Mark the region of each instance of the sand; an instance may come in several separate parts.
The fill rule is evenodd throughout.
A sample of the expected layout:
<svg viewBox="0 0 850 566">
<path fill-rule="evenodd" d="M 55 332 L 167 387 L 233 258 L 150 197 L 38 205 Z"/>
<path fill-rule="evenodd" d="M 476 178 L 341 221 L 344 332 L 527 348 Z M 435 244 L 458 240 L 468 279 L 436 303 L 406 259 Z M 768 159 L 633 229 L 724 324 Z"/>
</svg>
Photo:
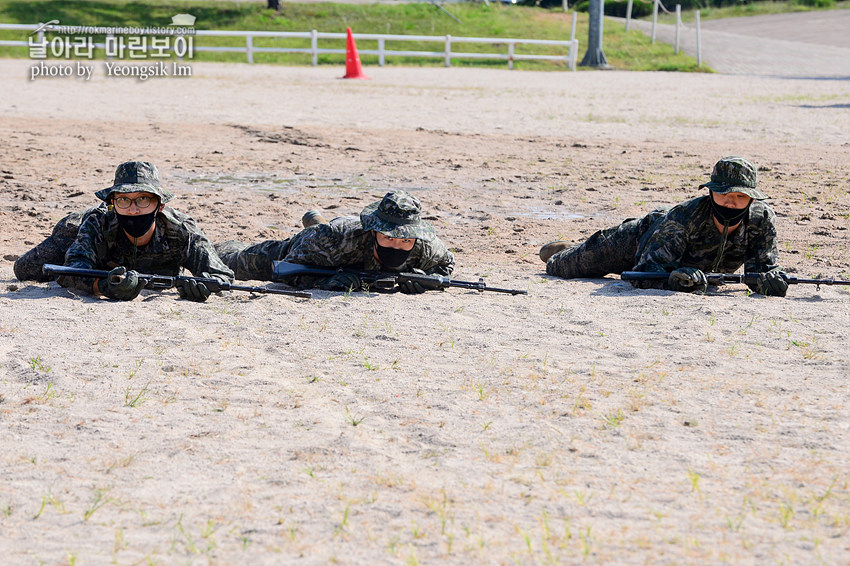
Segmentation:
<svg viewBox="0 0 850 566">
<path fill-rule="evenodd" d="M 760 184 L 778 215 L 780 262 L 793 276 L 849 276 L 850 86 L 846 81 L 626 72 L 542 73 L 500 70 L 368 68 L 369 81 L 339 81 L 342 70 L 195 63 L 192 78 L 106 78 L 98 62 L 92 79 L 28 79 L 30 61 L 1 60 L 0 65 L 0 419 L 0 547 L 6 564 L 845 564 L 850 556 L 850 409 L 848 356 L 850 287 L 793 286 L 785 298 L 764 298 L 733 284 L 699 296 L 633 289 L 616 277 L 568 281 L 547 277 L 536 252 L 548 240 L 578 240 L 599 229 L 700 194 L 714 161 L 725 155 L 742 154 L 759 165 Z M 178 209 L 192 215 L 212 240 L 285 238 L 297 231 L 304 210 L 320 207 L 328 216 L 354 214 L 392 188 L 412 191 L 457 259 L 455 278 L 529 290 L 525 297 L 451 289 L 418 296 L 314 292 L 312 300 L 235 293 L 199 304 L 180 300 L 175 292 L 146 292 L 125 304 L 75 294 L 56 285 L 14 280 L 12 261 L 46 236 L 60 217 L 95 203 L 94 191 L 110 185 L 116 164 L 133 158 L 156 162 Z"/>
</svg>

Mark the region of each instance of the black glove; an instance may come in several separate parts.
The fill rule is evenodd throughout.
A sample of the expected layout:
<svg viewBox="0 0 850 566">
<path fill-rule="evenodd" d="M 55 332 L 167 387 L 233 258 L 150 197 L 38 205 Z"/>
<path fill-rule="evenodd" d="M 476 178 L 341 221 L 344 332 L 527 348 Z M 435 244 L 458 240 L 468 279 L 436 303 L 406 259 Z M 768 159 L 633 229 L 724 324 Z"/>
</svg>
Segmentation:
<svg viewBox="0 0 850 566">
<path fill-rule="evenodd" d="M 105 296 L 111 299 L 129 301 L 135 299 L 146 284 L 145 280 L 140 280 L 137 272 L 133 270 L 127 271 L 125 267 L 120 266 L 112 269 L 107 277 L 97 281 L 98 290 Z"/>
<path fill-rule="evenodd" d="M 756 287 L 756 292 L 766 296 L 772 296 L 785 297 L 788 287 L 787 274 L 777 268 L 760 274 Z"/>
<path fill-rule="evenodd" d="M 694 293 L 695 292 L 705 292 L 707 288 L 708 284 L 705 274 L 701 270 L 691 267 L 682 267 L 671 272 L 668 278 L 668 289 L 673 291 Z"/>
<path fill-rule="evenodd" d="M 323 280 L 317 283 L 317 287 L 324 290 L 346 292 L 362 290 L 363 285 L 358 275 L 350 272 L 340 271 L 331 277 Z"/>
<path fill-rule="evenodd" d="M 197 302 L 205 302 L 208 298 L 213 290 L 207 284 L 191 279 L 180 280 L 176 286 L 179 294 L 181 298 Z M 209 279 L 215 279 L 225 284 L 229 282 L 221 275 L 210 276 L 207 272 L 202 272 L 201 277 Z"/>
<path fill-rule="evenodd" d="M 398 287 L 401 292 L 407 294 L 420 294 L 425 292 L 426 288 L 419 283 L 415 281 L 406 281 L 398 283 Z M 418 268 L 414 268 L 409 272 L 416 274 L 425 275 L 425 272 Z"/>
</svg>

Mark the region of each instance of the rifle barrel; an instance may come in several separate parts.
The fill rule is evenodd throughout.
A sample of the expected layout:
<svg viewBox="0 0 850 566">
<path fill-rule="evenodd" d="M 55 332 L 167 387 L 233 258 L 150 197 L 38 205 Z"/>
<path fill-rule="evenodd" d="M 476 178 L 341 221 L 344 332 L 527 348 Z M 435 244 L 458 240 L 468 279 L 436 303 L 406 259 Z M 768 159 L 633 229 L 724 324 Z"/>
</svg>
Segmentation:
<svg viewBox="0 0 850 566">
<path fill-rule="evenodd" d="M 76 268 L 52 264 L 45 264 L 42 269 L 44 273 L 49 274 L 55 273 L 60 274 L 75 275 L 83 277 L 88 277 L 105 278 L 109 275 L 109 271 L 80 268 Z"/>
<path fill-rule="evenodd" d="M 309 299 L 312 298 L 312 293 L 307 291 L 277 289 L 260 286 L 229 285 L 225 290 L 245 291 L 246 292 L 266 294 L 276 294 L 292 296 L 300 298 L 305 298 Z"/>
<path fill-rule="evenodd" d="M 752 284 L 758 281 L 760 273 L 729 274 L 723 273 L 705 273 L 706 278 L 711 285 L 719 285 L 727 283 L 741 283 Z M 850 281 L 846 281 L 833 278 L 825 279 L 805 278 L 801 278 L 785 275 L 784 279 L 789 284 L 839 285 L 850 285 Z M 669 273 L 663 272 L 644 272 L 626 271 L 621 274 L 621 280 L 665 280 L 669 277 Z"/>
</svg>

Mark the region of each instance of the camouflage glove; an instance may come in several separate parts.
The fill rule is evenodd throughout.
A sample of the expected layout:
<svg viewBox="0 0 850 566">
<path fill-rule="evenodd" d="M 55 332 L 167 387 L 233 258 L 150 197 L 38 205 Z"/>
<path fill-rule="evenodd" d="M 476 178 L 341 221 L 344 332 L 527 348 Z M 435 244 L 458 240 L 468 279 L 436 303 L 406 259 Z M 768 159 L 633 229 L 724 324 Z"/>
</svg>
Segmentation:
<svg viewBox="0 0 850 566">
<path fill-rule="evenodd" d="M 179 294 L 182 299 L 190 300 L 196 302 L 205 302 L 208 298 L 213 290 L 207 284 L 193 280 L 184 280 L 179 282 L 176 286 Z M 211 276 L 204 271 L 200 276 L 204 278 L 220 280 L 223 283 L 227 283 L 226 279 L 220 275 Z"/>
<path fill-rule="evenodd" d="M 347 292 L 354 291 L 360 291 L 363 287 L 363 283 L 357 274 L 349 272 L 340 271 L 331 277 L 318 282 L 316 286 L 320 289 L 331 291 Z"/>
<path fill-rule="evenodd" d="M 398 283 L 398 287 L 401 292 L 407 294 L 420 294 L 425 292 L 426 288 L 419 283 L 415 281 L 406 281 Z M 414 268 L 409 271 L 412 273 L 422 275 L 426 275 L 425 272 L 418 268 Z"/>
<path fill-rule="evenodd" d="M 687 292 L 691 293 L 698 292 L 702 293 L 706 291 L 708 284 L 705 274 L 701 270 L 691 267 L 682 267 L 671 272 L 669 276 L 667 285 L 669 290 L 680 292 Z"/>
<path fill-rule="evenodd" d="M 759 279 L 756 286 L 756 292 L 766 296 L 772 296 L 785 297 L 788 287 L 787 278 L 787 274 L 777 268 L 764 273 L 759 274 Z"/>
<path fill-rule="evenodd" d="M 97 280 L 97 286 L 100 293 L 109 298 L 115 300 L 122 300 L 129 301 L 135 299 L 144 287 L 146 282 L 138 278 L 138 273 L 133 270 L 127 271 L 125 267 L 122 266 L 111 269 L 107 278 Z"/>
</svg>

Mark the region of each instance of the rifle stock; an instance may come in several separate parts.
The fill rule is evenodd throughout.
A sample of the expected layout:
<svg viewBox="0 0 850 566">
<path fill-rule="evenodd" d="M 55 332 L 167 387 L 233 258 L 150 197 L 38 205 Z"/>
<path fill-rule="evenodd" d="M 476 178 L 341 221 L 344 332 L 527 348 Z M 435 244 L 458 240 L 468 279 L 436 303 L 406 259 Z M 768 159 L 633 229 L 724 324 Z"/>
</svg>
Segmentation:
<svg viewBox="0 0 850 566">
<path fill-rule="evenodd" d="M 161 290 L 173 288 L 179 286 L 181 282 L 191 280 L 205 284 L 211 292 L 228 291 L 240 291 L 263 294 L 275 294 L 291 296 L 302 298 L 311 298 L 311 293 L 303 291 L 272 289 L 267 287 L 236 285 L 213 278 L 186 276 L 168 276 L 153 274 L 143 274 L 139 273 L 138 278 L 144 281 L 146 289 L 155 290 Z M 110 271 L 69 267 L 52 264 L 45 264 L 42 269 L 45 273 L 58 276 L 65 276 L 88 277 L 101 279 L 110 277 Z M 120 282 L 121 277 L 112 277 L 112 283 Z"/>
<path fill-rule="evenodd" d="M 455 287 L 471 289 L 481 292 L 487 291 L 511 294 L 528 294 L 525 290 L 488 287 L 482 277 L 476 282 L 454 280 L 446 276 L 411 273 L 407 272 L 401 273 L 360 271 L 341 268 L 337 269 L 333 268 L 296 264 L 283 261 L 273 261 L 273 279 L 277 281 L 299 276 L 329 277 L 341 271 L 354 273 L 363 281 L 367 282 L 371 286 L 386 289 L 391 289 L 401 283 L 414 282 L 429 290 L 441 290 L 450 287 Z"/>
</svg>

